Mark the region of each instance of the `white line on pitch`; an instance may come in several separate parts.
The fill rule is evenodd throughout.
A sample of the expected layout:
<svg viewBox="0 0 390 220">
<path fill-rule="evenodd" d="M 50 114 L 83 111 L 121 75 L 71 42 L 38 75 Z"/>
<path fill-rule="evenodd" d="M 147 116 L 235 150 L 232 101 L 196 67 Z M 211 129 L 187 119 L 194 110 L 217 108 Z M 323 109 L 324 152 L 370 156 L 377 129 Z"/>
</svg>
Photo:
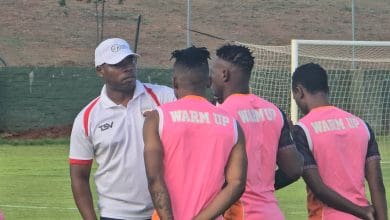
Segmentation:
<svg viewBox="0 0 390 220">
<path fill-rule="evenodd" d="M 0 204 L 0 207 L 14 208 L 18 208 L 33 209 L 55 209 L 72 210 L 77 210 L 77 208 L 71 208 L 57 207 L 53 207 L 37 206 L 27 206 L 11 205 L 4 205 Z"/>
</svg>

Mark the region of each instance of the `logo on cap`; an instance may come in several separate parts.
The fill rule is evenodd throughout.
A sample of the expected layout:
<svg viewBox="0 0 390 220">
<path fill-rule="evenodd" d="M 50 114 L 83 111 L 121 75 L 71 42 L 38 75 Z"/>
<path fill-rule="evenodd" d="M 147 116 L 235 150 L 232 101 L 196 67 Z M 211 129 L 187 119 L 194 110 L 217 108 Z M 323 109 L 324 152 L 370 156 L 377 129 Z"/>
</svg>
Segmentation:
<svg viewBox="0 0 390 220">
<path fill-rule="evenodd" d="M 126 49 L 126 46 L 125 45 L 121 45 L 115 44 L 111 46 L 111 51 L 113 52 L 117 52 L 122 49 Z"/>
</svg>

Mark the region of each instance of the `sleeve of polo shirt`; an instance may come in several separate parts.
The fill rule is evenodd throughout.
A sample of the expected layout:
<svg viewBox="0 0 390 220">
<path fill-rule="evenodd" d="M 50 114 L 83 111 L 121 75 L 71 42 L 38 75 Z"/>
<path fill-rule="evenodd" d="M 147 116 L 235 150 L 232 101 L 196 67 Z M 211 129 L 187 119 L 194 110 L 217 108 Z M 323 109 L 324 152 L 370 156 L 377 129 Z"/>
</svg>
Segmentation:
<svg viewBox="0 0 390 220">
<path fill-rule="evenodd" d="M 371 128 L 367 122 L 365 122 L 366 125 L 368 129 L 370 137 L 368 144 L 366 159 L 367 161 L 369 160 L 373 160 L 375 159 L 380 160 L 380 154 L 377 142 L 376 141 L 375 135 Z"/>
<path fill-rule="evenodd" d="M 292 133 L 293 139 L 299 152 L 303 155 L 304 161 L 304 168 L 315 167 L 316 167 L 316 162 L 312 153 L 309 147 L 309 146 L 306 135 L 303 129 L 298 125 L 294 125 L 292 131 Z"/>
<path fill-rule="evenodd" d="M 86 136 L 82 122 L 83 116 L 81 112 L 76 118 L 74 122 L 71 134 L 70 142 L 69 161 L 70 164 L 88 164 L 92 163 L 94 154 L 93 145 L 89 137 Z"/>
<path fill-rule="evenodd" d="M 285 113 L 280 109 L 278 110 L 281 112 L 283 121 L 283 125 L 280 136 L 279 141 L 278 148 L 280 149 L 284 147 L 290 146 L 294 143 L 291 136 L 290 127 Z"/>
</svg>

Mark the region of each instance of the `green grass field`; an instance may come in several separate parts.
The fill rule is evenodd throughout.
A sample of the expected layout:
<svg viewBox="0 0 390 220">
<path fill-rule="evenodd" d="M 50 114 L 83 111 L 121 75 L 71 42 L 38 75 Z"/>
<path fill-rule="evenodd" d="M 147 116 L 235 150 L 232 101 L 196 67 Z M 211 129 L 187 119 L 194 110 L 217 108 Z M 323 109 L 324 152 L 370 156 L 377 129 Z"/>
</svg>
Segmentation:
<svg viewBox="0 0 390 220">
<path fill-rule="evenodd" d="M 76 208 L 71 194 L 68 165 L 68 147 L 67 140 L 56 142 L 57 141 L 26 142 L 15 142 L 11 144 L 4 142 L 0 144 L 0 209 L 5 214 L 6 220 L 22 220 L 26 219 L 33 220 L 66 220 L 81 219 Z M 306 218 L 306 206 L 305 187 L 303 181 L 300 180 L 290 186 L 277 192 L 277 196 L 281 207 L 284 212 L 286 219 L 299 220 Z M 390 198 L 390 163 L 383 163 L 382 168 L 383 174 L 387 191 L 387 198 Z"/>
</svg>

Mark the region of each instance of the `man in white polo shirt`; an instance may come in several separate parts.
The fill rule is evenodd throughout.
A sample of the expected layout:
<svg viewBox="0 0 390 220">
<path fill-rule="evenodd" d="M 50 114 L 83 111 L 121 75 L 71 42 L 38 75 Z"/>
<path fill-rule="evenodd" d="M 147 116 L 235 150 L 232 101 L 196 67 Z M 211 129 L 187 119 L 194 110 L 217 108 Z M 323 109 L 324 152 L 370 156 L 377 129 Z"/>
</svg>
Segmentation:
<svg viewBox="0 0 390 220">
<path fill-rule="evenodd" d="M 98 205 L 101 220 L 116 219 L 136 220 L 143 219 L 150 219 L 153 211 L 153 207 L 148 188 L 144 165 L 143 152 L 144 145 L 142 134 L 142 130 L 144 119 L 143 113 L 155 108 L 161 104 L 175 100 L 174 92 L 170 87 L 142 83 L 136 79 L 136 59 L 138 55 L 133 52 L 125 40 L 117 38 L 111 38 L 100 43 L 95 50 L 95 65 L 97 72 L 103 79 L 105 83 L 99 96 L 86 106 L 77 116 L 74 122 L 71 136 L 69 157 L 72 188 L 74 199 L 83 219 L 98 219 L 94 208 L 89 179 L 92 163 L 94 158 L 98 166 L 95 175 L 95 180 L 98 196 Z"/>
</svg>

